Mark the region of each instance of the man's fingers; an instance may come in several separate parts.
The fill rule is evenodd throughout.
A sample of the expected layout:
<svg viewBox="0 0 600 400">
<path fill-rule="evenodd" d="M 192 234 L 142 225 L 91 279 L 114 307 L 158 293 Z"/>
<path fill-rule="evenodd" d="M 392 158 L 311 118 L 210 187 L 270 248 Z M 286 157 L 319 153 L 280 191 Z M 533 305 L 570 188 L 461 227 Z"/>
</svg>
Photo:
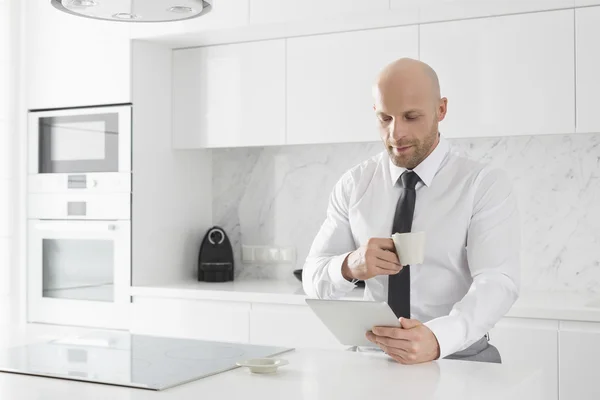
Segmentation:
<svg viewBox="0 0 600 400">
<path fill-rule="evenodd" d="M 385 269 L 377 267 L 375 267 L 373 271 L 373 275 L 375 276 L 380 275 L 394 275 L 400 272 L 401 269 L 400 267 L 400 270 L 390 269 Z"/>
<path fill-rule="evenodd" d="M 403 267 L 400 265 L 396 263 L 384 260 L 378 259 L 377 260 L 375 266 L 379 268 L 393 271 L 396 273 L 400 271 Z"/>
<path fill-rule="evenodd" d="M 395 252 L 390 251 L 381 249 L 375 251 L 374 254 L 378 259 L 397 264 L 397 265 L 401 265 L 401 264 Z"/>
<path fill-rule="evenodd" d="M 367 333 L 366 331 L 366 336 L 367 340 L 371 341 L 373 343 L 377 344 L 376 340 L 376 336 L 370 331 L 368 331 Z"/>
<path fill-rule="evenodd" d="M 407 329 L 411 329 L 420 325 L 422 325 L 422 324 L 419 320 L 415 319 L 400 318 L 400 321 L 402 328 Z"/>
<path fill-rule="evenodd" d="M 415 340 L 415 332 L 412 330 L 395 327 L 375 326 L 377 327 L 373 327 L 372 332 L 377 336 L 387 337 L 389 338 L 403 340 Z"/>
<path fill-rule="evenodd" d="M 416 356 L 412 354 L 406 352 L 401 349 L 386 346 L 380 344 L 379 346 L 384 352 L 390 356 L 395 360 L 403 364 L 413 364 L 416 360 Z"/>
<path fill-rule="evenodd" d="M 375 247 L 386 250 L 393 251 L 395 252 L 395 246 L 392 239 L 390 238 L 372 238 L 367 242 L 368 247 Z"/>
<path fill-rule="evenodd" d="M 396 339 L 386 338 L 388 337 L 375 336 L 375 341 L 378 345 L 382 345 L 388 348 L 392 348 L 401 350 L 407 354 L 411 354 L 416 352 L 415 343 L 408 340 Z"/>
</svg>

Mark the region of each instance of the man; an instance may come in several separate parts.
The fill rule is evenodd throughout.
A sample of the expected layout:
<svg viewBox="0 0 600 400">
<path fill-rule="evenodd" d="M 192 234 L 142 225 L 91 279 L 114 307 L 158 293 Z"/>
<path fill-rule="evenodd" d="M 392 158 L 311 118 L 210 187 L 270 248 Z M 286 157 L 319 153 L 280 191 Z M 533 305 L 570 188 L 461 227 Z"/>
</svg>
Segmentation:
<svg viewBox="0 0 600 400">
<path fill-rule="evenodd" d="M 400 318 L 401 328 L 375 327 L 366 337 L 401 364 L 414 364 L 448 357 L 476 361 L 500 362 L 500 354 L 487 342 L 487 333 L 510 308 L 518 297 L 520 261 L 520 226 L 516 199 L 509 180 L 502 172 L 460 156 L 451 151 L 449 144 L 439 133 L 438 126 L 447 113 L 447 98 L 441 98 L 437 75 L 427 64 L 411 59 L 400 59 L 389 65 L 381 72 L 373 89 L 375 114 L 385 151 L 347 171 L 336 184 L 331 194 L 326 218 L 313 243 L 303 270 L 304 291 L 312 298 L 339 299 L 353 289 L 357 280 L 365 280 L 365 300 L 386 301 Z M 395 232 L 426 231 L 425 259 L 423 265 L 401 266 L 391 237 Z"/>
</svg>

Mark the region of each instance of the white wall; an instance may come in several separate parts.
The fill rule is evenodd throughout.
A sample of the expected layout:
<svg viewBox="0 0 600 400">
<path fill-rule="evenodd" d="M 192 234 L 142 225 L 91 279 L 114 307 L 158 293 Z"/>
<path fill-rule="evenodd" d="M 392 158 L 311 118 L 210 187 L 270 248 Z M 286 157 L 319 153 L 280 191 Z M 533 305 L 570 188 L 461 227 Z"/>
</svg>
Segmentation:
<svg viewBox="0 0 600 400">
<path fill-rule="evenodd" d="M 14 70 L 13 48 L 12 44 L 14 39 L 13 32 L 14 28 L 13 19 L 10 17 L 12 2 L 8 0 L 0 0 L 0 324 L 4 323 L 10 319 L 10 304 L 11 260 L 13 256 L 14 230 L 13 211 L 14 175 L 12 167 L 13 144 L 14 120 L 13 116 L 14 111 L 11 105 L 13 104 L 14 84 L 13 74 Z"/>
</svg>

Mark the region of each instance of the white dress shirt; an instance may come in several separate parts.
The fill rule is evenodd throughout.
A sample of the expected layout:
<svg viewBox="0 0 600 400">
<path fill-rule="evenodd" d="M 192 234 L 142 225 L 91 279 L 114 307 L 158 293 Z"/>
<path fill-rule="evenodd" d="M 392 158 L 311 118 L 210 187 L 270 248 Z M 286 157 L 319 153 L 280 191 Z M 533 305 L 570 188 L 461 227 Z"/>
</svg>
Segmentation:
<svg viewBox="0 0 600 400">
<path fill-rule="evenodd" d="M 440 358 L 464 349 L 482 338 L 508 311 L 517 299 L 520 285 L 520 225 L 516 198 L 508 177 L 501 171 L 463 157 L 452 151 L 448 142 L 442 136 L 439 143 L 429 156 L 413 170 L 422 180 L 416 185 L 416 200 L 412 228 L 413 232 L 426 231 L 425 259 L 423 264 L 411 266 L 411 317 L 424 322 L 436 336 L 440 346 Z M 307 296 L 325 299 L 339 299 L 352 290 L 355 286 L 341 275 L 342 264 L 347 255 L 374 237 L 390 239 L 396 205 L 402 189 L 396 182 L 405 169 L 394 165 L 385 150 L 346 172 L 336 184 L 331 194 L 326 218 L 313 242 L 303 270 L 303 286 Z M 365 282 L 364 300 L 388 301 L 388 276 L 377 276 Z"/>
</svg>

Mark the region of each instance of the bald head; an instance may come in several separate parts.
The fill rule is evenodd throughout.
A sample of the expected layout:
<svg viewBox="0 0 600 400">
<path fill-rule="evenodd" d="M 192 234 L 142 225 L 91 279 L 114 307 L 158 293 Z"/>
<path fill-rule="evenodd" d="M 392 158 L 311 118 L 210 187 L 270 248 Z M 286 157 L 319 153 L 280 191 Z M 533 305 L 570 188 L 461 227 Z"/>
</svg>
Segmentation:
<svg viewBox="0 0 600 400">
<path fill-rule="evenodd" d="M 409 58 L 401 58 L 387 65 L 380 73 L 375 84 L 375 96 L 382 93 L 394 92 L 409 91 L 420 96 L 430 96 L 431 101 L 437 104 L 440 99 L 440 87 L 438 77 L 435 71 L 427 64 L 423 62 Z"/>
<path fill-rule="evenodd" d="M 447 99 L 441 98 L 439 81 L 436 73 L 429 65 L 417 60 L 406 58 L 402 58 L 388 65 L 380 72 L 373 87 L 374 107 L 378 119 L 381 136 L 393 162 L 399 166 L 411 169 L 415 167 L 430 154 L 438 143 L 438 123 L 444 119 L 446 113 Z"/>
</svg>

